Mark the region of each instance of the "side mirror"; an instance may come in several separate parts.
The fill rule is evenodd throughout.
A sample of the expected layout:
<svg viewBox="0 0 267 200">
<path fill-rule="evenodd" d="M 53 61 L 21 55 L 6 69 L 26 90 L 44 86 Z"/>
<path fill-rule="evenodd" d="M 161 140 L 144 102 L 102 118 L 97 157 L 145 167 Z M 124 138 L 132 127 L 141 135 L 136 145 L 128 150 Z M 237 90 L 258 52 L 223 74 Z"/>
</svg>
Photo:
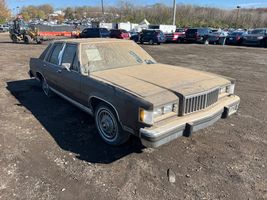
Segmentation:
<svg viewBox="0 0 267 200">
<path fill-rule="evenodd" d="M 68 71 L 70 71 L 71 64 L 69 63 L 62 63 L 62 67 Z"/>
</svg>

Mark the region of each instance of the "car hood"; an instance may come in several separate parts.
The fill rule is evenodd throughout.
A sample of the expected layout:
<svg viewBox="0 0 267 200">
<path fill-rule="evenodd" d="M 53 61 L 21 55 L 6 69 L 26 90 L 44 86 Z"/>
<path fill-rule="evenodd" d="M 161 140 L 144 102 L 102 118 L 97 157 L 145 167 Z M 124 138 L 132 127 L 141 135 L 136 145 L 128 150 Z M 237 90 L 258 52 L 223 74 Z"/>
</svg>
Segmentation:
<svg viewBox="0 0 267 200">
<path fill-rule="evenodd" d="M 198 93 L 219 87 L 230 83 L 230 81 L 222 77 L 209 73 L 185 68 L 181 67 L 162 64 L 151 64 L 149 65 L 139 65 L 108 70 L 95 72 L 91 73 L 91 77 L 115 86 L 127 91 L 148 101 L 156 105 L 160 105 L 167 102 L 171 102 L 177 100 L 181 96 L 185 96 Z"/>
</svg>

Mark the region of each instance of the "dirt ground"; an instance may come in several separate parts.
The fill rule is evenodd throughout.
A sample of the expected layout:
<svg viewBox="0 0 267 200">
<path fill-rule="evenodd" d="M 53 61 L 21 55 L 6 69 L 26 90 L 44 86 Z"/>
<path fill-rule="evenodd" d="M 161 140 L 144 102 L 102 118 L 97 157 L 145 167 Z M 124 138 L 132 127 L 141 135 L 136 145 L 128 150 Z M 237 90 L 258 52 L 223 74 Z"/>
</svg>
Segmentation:
<svg viewBox="0 0 267 200">
<path fill-rule="evenodd" d="M 240 110 L 237 114 L 227 119 L 218 121 L 215 125 L 199 131 L 190 138 L 182 137 L 157 149 L 143 149 L 138 139 L 132 138 L 126 145 L 119 147 L 112 147 L 105 144 L 97 134 L 93 118 L 58 97 L 49 99 L 42 92 L 37 82 L 27 76 L 29 58 L 38 56 L 47 45 L 37 45 L 11 44 L 7 34 L 0 34 L 0 40 L 0 196 L 0 200 L 13 199 L 43 199 L 47 200 L 58 199 L 105 199 L 136 200 L 173 199 L 267 199 L 267 81 L 267 49 L 242 47 L 184 44 L 168 44 L 149 46 L 142 46 L 159 62 L 183 66 L 216 73 L 237 79 L 236 92 L 241 98 Z M 168 169 L 174 172 L 176 177 L 175 183 L 169 183 L 167 175 Z"/>
</svg>

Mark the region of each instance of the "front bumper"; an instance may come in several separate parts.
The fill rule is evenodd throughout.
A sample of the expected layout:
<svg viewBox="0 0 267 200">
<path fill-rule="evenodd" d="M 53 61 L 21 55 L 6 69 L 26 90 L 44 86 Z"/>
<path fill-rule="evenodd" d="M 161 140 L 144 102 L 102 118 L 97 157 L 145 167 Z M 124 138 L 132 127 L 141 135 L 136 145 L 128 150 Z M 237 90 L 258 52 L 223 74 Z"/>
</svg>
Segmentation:
<svg viewBox="0 0 267 200">
<path fill-rule="evenodd" d="M 211 125 L 221 118 L 226 118 L 236 112 L 238 108 L 240 100 L 239 96 L 232 95 L 223 98 L 223 100 L 218 101 L 216 104 L 204 110 L 191 114 L 185 116 L 177 117 L 173 119 L 167 120 L 166 122 L 158 124 L 148 128 L 140 128 L 140 135 L 142 144 L 147 147 L 157 147 L 169 142 L 181 136 L 190 136 L 194 132 L 203 128 L 207 127 Z"/>
<path fill-rule="evenodd" d="M 261 40 L 244 40 L 243 43 L 245 45 L 251 46 L 249 45 L 254 46 L 261 46 L 262 45 Z"/>
</svg>

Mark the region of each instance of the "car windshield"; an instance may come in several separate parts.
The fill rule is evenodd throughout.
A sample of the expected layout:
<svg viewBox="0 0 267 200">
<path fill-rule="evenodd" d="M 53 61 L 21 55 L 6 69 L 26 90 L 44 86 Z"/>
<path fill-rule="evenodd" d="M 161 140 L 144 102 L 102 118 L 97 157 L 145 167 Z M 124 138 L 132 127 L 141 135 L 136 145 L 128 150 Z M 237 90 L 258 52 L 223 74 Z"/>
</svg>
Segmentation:
<svg viewBox="0 0 267 200">
<path fill-rule="evenodd" d="M 104 42 L 102 43 L 90 43 L 81 45 L 81 61 L 84 74 L 85 73 L 105 70 L 124 67 L 135 65 L 147 64 L 151 64 L 155 63 L 154 59 L 146 52 L 140 47 L 137 44 L 129 42 L 116 42 L 108 43 Z"/>
<path fill-rule="evenodd" d="M 229 35 L 234 36 L 239 36 L 243 34 L 243 32 L 233 32 Z"/>
<path fill-rule="evenodd" d="M 252 31 L 251 30 L 251 34 L 265 34 L 266 32 L 266 30 L 264 29 L 256 29 Z"/>
</svg>

